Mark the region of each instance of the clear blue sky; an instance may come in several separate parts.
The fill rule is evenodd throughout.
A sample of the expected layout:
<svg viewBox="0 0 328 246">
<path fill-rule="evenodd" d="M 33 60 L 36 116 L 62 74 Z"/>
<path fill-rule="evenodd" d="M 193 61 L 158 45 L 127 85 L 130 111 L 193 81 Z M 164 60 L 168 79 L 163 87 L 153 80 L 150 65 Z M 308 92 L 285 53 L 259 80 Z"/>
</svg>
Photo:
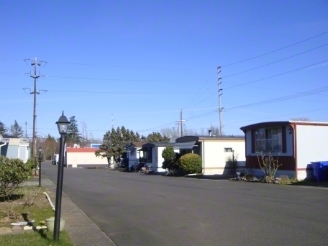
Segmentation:
<svg viewBox="0 0 328 246">
<path fill-rule="evenodd" d="M 0 5 L 1 29 L 0 46 L 0 120 L 9 127 L 16 120 L 25 129 L 26 121 L 28 134 L 32 132 L 33 95 L 22 88 L 33 88 L 33 79 L 24 73 L 33 72 L 33 67 L 23 59 L 36 57 L 41 61 L 47 61 L 47 65 L 39 67 L 40 74 L 45 76 L 37 80 L 37 87 L 40 93 L 37 97 L 37 130 L 39 135 L 59 135 L 55 124 L 64 109 L 66 117 L 75 116 L 80 128 L 83 121 L 93 137 L 101 139 L 106 131 L 110 130 L 113 122 L 115 128 L 122 125 L 143 135 L 169 127 L 175 127 L 182 108 L 186 129 L 200 130 L 219 125 L 218 104 L 218 82 L 217 66 L 221 66 L 222 87 L 223 91 L 221 102 L 224 109 L 222 115 L 223 131 L 227 134 L 243 134 L 239 127 L 263 121 L 287 120 L 297 117 L 307 117 L 314 121 L 328 121 L 328 0 L 248 0 L 149 1 L 140 0 L 136 1 L 17 1 L 1 0 Z M 308 91 L 309 95 L 297 94 Z M 269 103 L 262 103 L 272 99 Z"/>
</svg>

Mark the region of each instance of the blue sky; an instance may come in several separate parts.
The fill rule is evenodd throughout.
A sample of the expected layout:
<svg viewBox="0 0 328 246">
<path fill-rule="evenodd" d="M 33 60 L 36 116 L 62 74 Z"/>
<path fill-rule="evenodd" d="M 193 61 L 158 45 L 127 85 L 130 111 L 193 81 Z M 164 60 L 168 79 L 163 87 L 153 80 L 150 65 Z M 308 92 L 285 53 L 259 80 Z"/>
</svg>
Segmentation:
<svg viewBox="0 0 328 246">
<path fill-rule="evenodd" d="M 33 79 L 26 73 L 33 72 L 33 66 L 23 60 L 36 58 L 48 63 L 38 68 L 42 76 L 37 80 L 37 88 L 40 93 L 37 97 L 37 135 L 59 135 L 55 124 L 64 109 L 66 117 L 75 116 L 81 130 L 82 121 L 86 124 L 89 135 L 100 139 L 112 127 L 122 126 L 145 135 L 166 128 L 177 127 L 181 108 L 186 128 L 196 131 L 219 125 L 218 104 L 218 79 L 217 66 L 221 66 L 221 73 L 223 94 L 221 98 L 223 131 L 227 134 L 242 135 L 240 127 L 262 121 L 288 120 L 297 117 L 305 117 L 315 121 L 328 121 L 328 0 L 322 0 L 280 0 L 172 1 L 143 1 L 13 1 L 1 0 L 0 7 L 2 34 L 0 38 L 0 120 L 9 127 L 16 120 L 25 129 L 26 121 L 28 135 L 32 134 L 33 95 L 22 88 L 33 88 Z"/>
</svg>

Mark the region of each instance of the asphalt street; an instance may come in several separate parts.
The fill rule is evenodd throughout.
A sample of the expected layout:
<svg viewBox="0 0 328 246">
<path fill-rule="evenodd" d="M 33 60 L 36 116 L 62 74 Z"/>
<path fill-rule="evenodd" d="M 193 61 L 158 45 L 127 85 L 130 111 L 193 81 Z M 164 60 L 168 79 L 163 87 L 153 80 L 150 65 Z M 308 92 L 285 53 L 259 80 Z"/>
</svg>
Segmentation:
<svg viewBox="0 0 328 246">
<path fill-rule="evenodd" d="M 324 246 L 328 245 L 328 189 L 323 188 L 301 187 L 231 181 L 225 180 L 211 180 L 177 177 L 169 177 L 157 175 L 148 175 L 136 173 L 125 173 L 103 169 L 65 168 L 63 191 L 93 222 L 119 246 L 142 245 L 142 246 L 183 245 L 193 246 L 208 245 L 238 246 L 243 245 L 289 245 Z M 56 184 L 57 167 L 47 163 L 42 165 L 42 173 Z"/>
</svg>

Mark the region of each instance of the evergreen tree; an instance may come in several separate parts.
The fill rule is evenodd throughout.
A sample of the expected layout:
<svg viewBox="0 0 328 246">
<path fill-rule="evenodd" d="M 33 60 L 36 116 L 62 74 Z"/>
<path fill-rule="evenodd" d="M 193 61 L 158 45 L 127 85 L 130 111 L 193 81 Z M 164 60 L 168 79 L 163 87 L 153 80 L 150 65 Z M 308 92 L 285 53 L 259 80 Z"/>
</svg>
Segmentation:
<svg viewBox="0 0 328 246">
<path fill-rule="evenodd" d="M 147 137 L 147 141 L 151 143 L 158 142 L 168 142 L 171 140 L 167 137 L 165 136 L 163 136 L 158 132 L 154 132 L 150 134 Z"/>
<path fill-rule="evenodd" d="M 77 122 L 74 115 L 70 117 L 70 122 L 68 126 L 67 141 L 68 144 L 72 145 L 76 143 L 77 144 L 79 144 L 81 141 L 81 135 L 79 131 Z"/>
<path fill-rule="evenodd" d="M 0 134 L 2 135 L 6 134 L 7 130 L 7 129 L 3 122 L 0 121 Z"/>
<path fill-rule="evenodd" d="M 141 136 L 139 134 L 135 134 L 134 132 L 127 129 L 124 126 L 120 127 L 122 128 L 118 127 L 116 129 L 112 128 L 110 131 L 106 132 L 103 138 L 103 142 L 99 149 L 99 150 L 96 151 L 96 156 L 108 157 L 108 161 L 112 156 L 116 159 L 126 152 L 125 146 L 129 144 L 135 142 L 139 142 L 141 141 L 139 136 Z"/>
<path fill-rule="evenodd" d="M 19 137 L 23 136 L 24 132 L 22 129 L 22 127 L 18 124 L 16 120 L 15 121 L 13 125 L 11 125 L 11 127 L 10 131 L 12 136 L 15 137 Z"/>
</svg>

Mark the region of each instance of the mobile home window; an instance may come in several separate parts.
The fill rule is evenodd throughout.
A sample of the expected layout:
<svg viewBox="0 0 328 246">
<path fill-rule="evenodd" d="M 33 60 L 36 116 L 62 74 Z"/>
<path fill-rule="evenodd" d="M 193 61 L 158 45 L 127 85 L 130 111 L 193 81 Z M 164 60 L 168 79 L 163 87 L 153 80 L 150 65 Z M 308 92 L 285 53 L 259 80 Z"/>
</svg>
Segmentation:
<svg viewBox="0 0 328 246">
<path fill-rule="evenodd" d="M 282 129 L 281 127 L 277 127 L 275 128 L 265 128 L 267 129 L 262 128 L 255 131 L 255 151 L 258 152 L 281 152 L 282 150 Z"/>
</svg>

